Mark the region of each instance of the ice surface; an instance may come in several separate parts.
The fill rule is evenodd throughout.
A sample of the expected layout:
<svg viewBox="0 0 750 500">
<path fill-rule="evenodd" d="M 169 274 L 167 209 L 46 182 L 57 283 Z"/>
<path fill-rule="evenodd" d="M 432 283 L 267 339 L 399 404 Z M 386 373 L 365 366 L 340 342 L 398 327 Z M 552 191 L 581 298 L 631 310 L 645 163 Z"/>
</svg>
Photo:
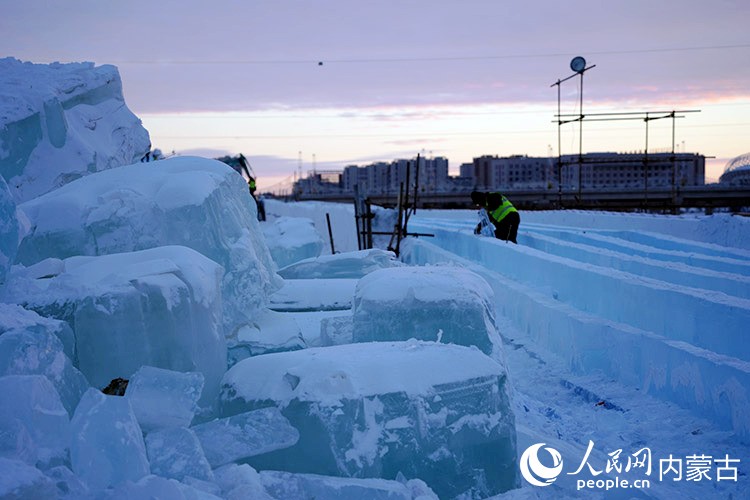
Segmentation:
<svg viewBox="0 0 750 500">
<path fill-rule="evenodd" d="M 3 284 L 7 273 L 16 256 L 19 240 L 19 226 L 16 214 L 16 205 L 14 200 L 5 180 L 2 176 L 0 170 L 0 288 Z"/>
<path fill-rule="evenodd" d="M 353 342 L 353 319 L 351 315 L 338 316 L 323 318 L 320 323 L 320 346 L 327 346 L 348 344 Z"/>
<path fill-rule="evenodd" d="M 297 499 L 336 500 L 345 498 L 363 500 L 410 500 L 416 497 L 409 485 L 393 480 L 332 477 L 312 474 L 298 474 L 276 471 L 261 471 L 260 476 L 263 486 L 274 497 L 280 499 Z M 424 485 L 422 490 L 418 491 L 420 500 L 437 500 L 437 496 Z"/>
<path fill-rule="evenodd" d="M 238 331 L 236 339 L 229 339 L 229 362 L 230 366 L 242 359 L 255 355 L 301 349 L 308 347 L 295 320 L 288 315 L 270 310 L 262 310 L 256 317 L 256 321 L 253 326 L 244 326 Z"/>
<path fill-rule="evenodd" d="M 0 336 L 0 376 L 7 375 L 44 375 L 56 389 L 63 405 L 71 417 L 83 393 L 90 387 L 84 375 L 75 368 L 68 357 L 64 354 L 62 344 L 56 336 L 44 330 L 20 329 L 3 332 Z M 0 304 L 0 314 L 9 309 Z"/>
<path fill-rule="evenodd" d="M 87 486 L 66 466 L 58 466 L 45 471 L 45 475 L 49 478 L 54 481 L 57 492 L 56 496 L 52 497 L 61 500 L 84 500 L 94 497 L 90 494 Z"/>
<path fill-rule="evenodd" d="M 217 500 L 220 498 L 213 495 L 177 481 L 173 479 L 169 479 L 154 475 L 148 475 L 136 481 L 126 481 L 121 483 L 114 488 L 103 492 L 97 496 L 97 499 L 106 500 L 131 500 L 135 499 L 184 500 Z"/>
<path fill-rule="evenodd" d="M 149 366 L 142 366 L 129 380 L 125 396 L 129 400 L 134 413 L 142 430 L 148 433 L 155 429 L 170 427 L 187 427 L 192 422 L 204 384 L 204 375 L 199 372 L 180 372 Z"/>
<path fill-rule="evenodd" d="M 315 228 L 312 220 L 306 218 L 290 217 L 280 217 L 272 222 L 268 222 L 262 225 L 263 232 L 273 259 L 277 266 L 281 268 L 302 260 L 319 256 L 323 247 L 323 241 Z"/>
<path fill-rule="evenodd" d="M 22 459 L 33 464 L 33 459 L 42 466 L 57 465 L 66 459 L 71 435 L 70 419 L 52 383 L 43 375 L 7 375 L 0 378 L 0 451 L 5 457 Z"/>
<path fill-rule="evenodd" d="M 349 252 L 358 250 L 357 235 L 357 229 L 355 224 L 354 209 L 353 205 L 349 203 L 329 203 L 313 201 L 297 202 L 290 203 L 270 198 L 265 200 L 265 207 L 268 221 L 272 221 L 282 216 L 295 217 L 302 217 L 311 219 L 317 232 L 325 242 L 322 253 L 327 254 L 332 253 L 328 241 L 328 221 L 325 214 L 328 214 L 331 222 L 331 226 L 334 237 L 334 246 L 336 252 Z"/>
<path fill-rule="evenodd" d="M 229 500 L 241 500 L 251 498 L 257 500 L 272 500 L 279 497 L 273 497 L 268 494 L 261 483 L 261 478 L 257 471 L 247 464 L 236 464 L 232 463 L 218 468 L 214 470 L 216 482 L 221 486 L 225 498 Z"/>
<path fill-rule="evenodd" d="M 325 255 L 318 257 L 306 259 L 289 265 L 279 270 L 277 274 L 286 279 L 343 278 L 358 279 L 375 270 L 386 268 L 402 266 L 403 264 L 397 260 L 393 252 L 374 248 L 370 249 L 352 252 L 338 253 L 334 255 Z"/>
<path fill-rule="evenodd" d="M 243 360 L 228 371 L 223 380 L 222 411 L 224 415 L 275 404 L 300 432 L 299 442 L 293 447 L 247 461 L 258 468 L 349 477 L 377 477 L 394 480 L 398 472 L 424 480 L 441 497 L 451 497 L 470 491 L 479 495 L 496 494 L 516 485 L 516 462 L 514 416 L 510 408 L 504 367 L 475 348 L 411 340 L 407 342 L 387 342 L 354 344 L 264 355 Z"/>
<path fill-rule="evenodd" d="M 19 202 L 26 201 L 90 173 L 131 163 L 141 158 L 149 149 L 149 137 L 140 120 L 129 110 L 124 101 L 120 76 L 116 67 L 110 65 L 96 66 L 92 63 L 50 64 L 51 65 L 24 63 L 12 58 L 0 59 L 0 104 L 0 175 L 8 181 L 15 199 Z"/>
<path fill-rule="evenodd" d="M 93 388 L 84 394 L 71 422 L 73 438 L 71 441 L 70 458 L 72 469 L 88 486 L 93 491 L 98 491 L 128 480 L 136 481 L 149 473 L 149 465 L 142 433 L 128 400 L 119 396 L 108 396 Z"/>
<path fill-rule="evenodd" d="M 56 498 L 56 490 L 54 482 L 37 469 L 17 460 L 13 460 L 0 457 L 0 498 L 8 500 L 30 500 Z"/>
<path fill-rule="evenodd" d="M 78 366 L 93 386 L 103 388 L 114 378 L 128 378 L 144 364 L 179 371 L 200 371 L 206 379 L 202 402 L 211 401 L 217 393 L 219 382 L 226 368 L 226 342 L 221 331 L 221 267 L 212 261 L 188 247 L 168 246 L 134 252 L 93 257 L 74 257 L 63 260 L 64 272 L 51 278 L 31 280 L 20 277 L 9 285 L 9 296 L 42 313 L 68 321 L 74 328 L 78 346 Z"/>
<path fill-rule="evenodd" d="M 204 450 L 206 458 L 213 468 L 238 460 L 263 454 L 292 446 L 299 440 L 299 433 L 276 408 L 265 408 L 259 410 L 251 411 L 222 418 L 194 426 L 192 429 L 198 437 Z"/>
<path fill-rule="evenodd" d="M 167 245 L 179 245 L 191 248 L 222 266 L 224 271 L 221 287 L 225 305 L 223 313 L 224 332 L 228 337 L 240 326 L 252 321 L 255 312 L 265 304 L 267 294 L 280 287 L 280 279 L 273 271 L 273 264 L 255 214 L 255 205 L 241 177 L 225 163 L 198 157 L 176 157 L 157 162 L 129 165 L 87 176 L 43 196 L 18 206 L 30 219 L 31 229 L 19 246 L 17 262 L 27 266 L 50 257 L 61 259 L 81 255 L 91 256 L 135 251 Z"/>
<path fill-rule="evenodd" d="M 431 266 L 427 267 L 403 267 L 379 270 L 369 274 L 358 282 L 355 293 L 353 312 L 353 341 L 358 342 L 417 339 L 477 347 L 488 355 L 501 356 L 500 338 L 495 324 L 494 303 L 494 293 L 485 280 L 473 272 L 454 266 Z"/>
<path fill-rule="evenodd" d="M 204 455 L 200 442 L 193 431 L 184 427 L 174 427 L 157 430 L 146 435 L 145 443 L 152 473 L 163 477 L 176 479 L 181 481 L 187 476 L 206 481 L 213 481 L 214 477 L 210 466 Z"/>
<path fill-rule="evenodd" d="M 0 335 L 8 332 L 19 331 L 28 331 L 54 334 L 61 342 L 66 356 L 76 364 L 77 358 L 74 333 L 68 324 L 64 321 L 44 317 L 31 310 L 27 310 L 20 306 L 13 304 L 0 303 Z"/>
<path fill-rule="evenodd" d="M 289 279 L 284 281 L 282 288 L 271 295 L 269 307 L 275 311 L 290 312 L 347 310 L 351 308 L 358 279 Z"/>
</svg>

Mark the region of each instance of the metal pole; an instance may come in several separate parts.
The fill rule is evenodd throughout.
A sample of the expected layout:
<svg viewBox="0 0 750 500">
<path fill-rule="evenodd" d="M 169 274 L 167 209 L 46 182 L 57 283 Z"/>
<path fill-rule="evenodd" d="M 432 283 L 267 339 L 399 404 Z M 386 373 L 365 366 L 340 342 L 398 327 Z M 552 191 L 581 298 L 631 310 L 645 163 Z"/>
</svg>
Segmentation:
<svg viewBox="0 0 750 500">
<path fill-rule="evenodd" d="M 580 73 L 580 91 L 579 114 L 579 151 L 578 188 L 578 192 L 579 204 L 581 200 L 582 182 L 582 126 L 584 117 L 582 108 L 583 98 L 583 79 L 584 73 L 582 70 Z"/>
<path fill-rule="evenodd" d="M 562 123 L 561 116 L 561 82 L 558 78 L 557 85 L 558 117 L 558 161 L 557 165 L 558 169 L 558 208 L 562 208 L 562 172 L 561 149 L 561 129 Z"/>
<path fill-rule="evenodd" d="M 648 197 L 648 155 L 649 121 L 649 116 L 647 111 L 646 113 L 645 121 L 646 125 L 645 129 L 646 131 L 645 143 L 644 160 L 644 205 L 646 205 Z"/>
<path fill-rule="evenodd" d="M 326 212 L 326 218 L 329 237 L 331 250 L 331 255 L 335 254 L 334 242 L 332 232 L 330 217 L 328 212 Z"/>
</svg>

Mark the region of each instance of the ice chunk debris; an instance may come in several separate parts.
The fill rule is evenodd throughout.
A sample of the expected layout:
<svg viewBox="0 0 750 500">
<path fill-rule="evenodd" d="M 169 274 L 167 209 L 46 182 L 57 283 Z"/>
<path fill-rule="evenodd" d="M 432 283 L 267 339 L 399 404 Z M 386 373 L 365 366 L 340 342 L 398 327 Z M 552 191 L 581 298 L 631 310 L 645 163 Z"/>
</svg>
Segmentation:
<svg viewBox="0 0 750 500">
<path fill-rule="evenodd" d="M 192 430 L 182 427 L 176 427 L 162 429 L 149 433 L 145 440 L 148 456 L 150 462 L 151 472 L 163 477 L 176 479 L 182 481 L 186 476 L 205 481 L 214 481 L 213 473 L 198 439 Z"/>
<path fill-rule="evenodd" d="M 374 248 L 372 249 L 341 253 L 310 258 L 291 264 L 279 270 L 278 274 L 283 278 L 288 279 L 341 278 L 358 279 L 378 269 L 403 266 L 396 258 L 393 252 Z"/>
<path fill-rule="evenodd" d="M 0 303 L 0 335 L 10 332 L 17 331 L 27 331 L 54 334 L 62 344 L 65 354 L 74 364 L 77 363 L 77 357 L 75 345 L 75 337 L 73 331 L 67 323 L 63 321 L 55 319 L 43 317 L 33 311 L 27 310 L 22 307 L 15 304 L 10 304 Z M 14 297 L 17 297 L 24 294 L 20 293 Z M 61 265 L 63 261 L 59 261 Z"/>
<path fill-rule="evenodd" d="M 216 263 L 188 247 L 168 246 L 134 252 L 93 257 L 73 257 L 64 260 L 64 272 L 52 278 L 26 281 L 20 278 L 11 296 L 33 309 L 67 321 L 74 326 L 78 347 L 79 368 L 94 387 L 105 387 L 114 377 L 128 378 L 144 364 L 179 371 L 200 371 L 206 380 L 202 401 L 209 402 L 217 395 L 219 382 L 226 368 L 226 342 L 221 332 L 221 298 L 220 289 L 221 269 Z"/>
<path fill-rule="evenodd" d="M 313 498 L 317 500 L 337 500 L 342 498 L 364 500 L 410 500 L 418 496 L 421 500 L 438 500 L 437 496 L 422 482 L 411 480 L 408 485 L 397 481 L 381 479 L 368 479 L 333 477 L 310 474 L 298 474 L 276 471 L 261 471 L 260 476 L 263 487 L 275 498 L 292 500 Z M 417 495 L 412 491 L 413 487 L 416 491 Z"/>
<path fill-rule="evenodd" d="M 237 333 L 236 338 L 228 338 L 229 360 L 230 366 L 242 359 L 252 356 L 269 353 L 301 349 L 307 347 L 298 324 L 294 319 L 285 314 L 270 310 L 259 311 L 253 326 L 244 326 Z"/>
<path fill-rule="evenodd" d="M 243 413 L 197 425 L 192 428 L 201 443 L 208 461 L 213 468 L 238 460 L 289 447 L 295 444 L 299 438 L 299 433 L 276 408 L 266 408 Z"/>
<path fill-rule="evenodd" d="M 6 275 L 15 258 L 19 241 L 19 226 L 16 214 L 16 206 L 11 193 L 4 178 L 0 174 L 0 287 L 5 281 Z"/>
<path fill-rule="evenodd" d="M 341 310 L 351 309 L 354 292 L 358 279 L 341 279 L 303 279 L 285 280 L 281 289 L 270 296 L 270 303 L 269 307 L 273 310 L 283 312 L 295 312 Z"/>
<path fill-rule="evenodd" d="M 71 422 L 73 438 L 71 442 L 70 459 L 73 471 L 85 482 L 92 491 L 98 491 L 127 480 L 136 481 L 149 473 L 149 464 L 141 430 L 127 398 L 116 396 L 108 396 L 93 388 L 84 394 Z"/>
<path fill-rule="evenodd" d="M 128 252 L 169 245 L 182 245 L 193 249 L 222 266 L 224 270 L 221 286 L 226 306 L 223 313 L 224 333 L 228 335 L 237 327 L 251 320 L 256 310 L 262 307 L 268 294 L 280 287 L 280 279 L 273 271 L 274 266 L 255 214 L 255 205 L 242 179 L 227 165 L 218 161 L 194 157 L 177 157 L 152 163 L 128 165 L 87 176 L 18 206 L 30 219 L 31 229 L 18 248 L 17 262 L 28 266 L 49 257 L 64 258 L 80 255 L 92 256 Z"/>
<path fill-rule="evenodd" d="M 291 217 L 279 217 L 274 222 L 261 225 L 272 257 L 277 266 L 281 268 L 302 260 L 319 256 L 323 247 L 323 242 L 311 219 Z"/>
<path fill-rule="evenodd" d="M 56 490 L 54 482 L 37 469 L 17 460 L 13 460 L 0 457 L 0 491 L 0 498 L 11 500 L 12 499 L 37 499 L 56 498 Z"/>
<path fill-rule="evenodd" d="M 48 332 L 22 329 L 14 329 L 0 335 L 0 375 L 30 375 L 35 374 L 44 375 L 56 389 L 63 405 L 71 417 L 82 395 L 89 387 L 87 380 L 73 365 L 63 351 L 62 343 L 56 336 Z M 6 309 L 0 303 L 0 314 Z"/>
<path fill-rule="evenodd" d="M 125 396 L 129 399 L 140 426 L 144 432 L 166 427 L 186 427 L 190 425 L 197 409 L 197 403 L 200 397 L 204 383 L 204 375 L 199 372 L 180 372 L 148 366 L 143 366 L 130 378 Z"/>
<path fill-rule="evenodd" d="M 398 472 L 425 480 L 442 499 L 468 493 L 487 496 L 511 489 L 516 485 L 516 452 L 514 418 L 508 402 L 505 367 L 476 349 L 414 340 L 406 342 L 362 343 L 264 355 L 243 360 L 229 370 L 222 381 L 222 414 L 227 415 L 271 405 L 282 407 L 282 412 L 300 432 L 299 442 L 292 447 L 247 460 L 252 465 L 260 469 L 350 477 L 375 477 L 394 479 Z"/>
<path fill-rule="evenodd" d="M 257 471 L 247 464 L 236 464 L 232 463 L 218 468 L 214 470 L 215 479 L 217 484 L 220 485 L 225 497 L 229 500 L 242 500 L 246 499 L 263 500 L 273 500 L 278 497 L 271 497 L 266 491 L 261 483 L 261 478 Z"/>
<path fill-rule="evenodd" d="M 355 291 L 353 310 L 353 341 L 361 342 L 417 339 L 470 346 L 474 345 L 488 355 L 500 356 L 501 342 L 495 323 L 494 306 L 494 292 L 485 280 L 477 274 L 462 268 L 449 266 L 431 266 L 427 267 L 403 267 L 379 270 L 369 274 L 358 282 Z"/>
<path fill-rule="evenodd" d="M 56 390 L 47 378 L 41 375 L 9 375 L 0 377 L 0 452 L 9 457 L 23 459 L 31 463 L 34 459 L 42 465 L 54 465 L 66 459 L 71 433 L 69 416 L 62 404 Z M 13 439 L 21 440 L 14 447 Z"/>
</svg>

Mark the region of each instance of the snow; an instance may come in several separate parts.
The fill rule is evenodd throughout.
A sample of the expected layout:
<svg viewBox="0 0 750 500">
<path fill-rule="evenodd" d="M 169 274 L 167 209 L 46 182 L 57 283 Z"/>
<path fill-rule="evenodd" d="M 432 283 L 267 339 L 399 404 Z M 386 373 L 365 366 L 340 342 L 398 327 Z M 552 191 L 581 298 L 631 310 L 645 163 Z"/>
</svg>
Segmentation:
<svg viewBox="0 0 750 500">
<path fill-rule="evenodd" d="M 358 251 L 352 205 L 266 200 L 267 222 L 259 223 L 245 183 L 228 167 L 208 159 L 189 157 L 132 165 L 147 148 L 147 134 L 124 104 L 117 68 L 86 63 L 33 65 L 2 59 L 0 77 L 0 497 L 7 498 L 412 498 L 580 498 L 747 498 L 750 448 L 750 349 L 746 340 L 750 303 L 750 219 L 725 214 L 672 216 L 574 211 L 523 212 L 518 245 L 473 235 L 478 215 L 470 210 L 420 210 L 409 222 L 410 230 L 436 236 L 402 241 L 399 261 L 383 250 Z M 620 472 L 610 467 L 616 455 L 622 464 L 644 448 L 654 456 L 650 488 L 612 490 L 580 488 L 579 481 L 643 478 L 643 471 Z M 534 486 L 522 476 L 530 447 L 540 445 L 558 451 L 564 469 L 549 487 Z M 696 453 L 714 460 L 702 481 L 659 479 L 660 460 L 672 456 L 685 460 Z M 124 397 L 104 395 L 100 390 L 115 376 L 131 379 Z M 374 207 L 378 229 L 393 227 L 393 211 Z M 720 480 L 719 460 L 735 459 L 736 478 Z M 330 216 L 336 253 L 331 255 L 326 214 Z M 272 260 L 272 248 L 286 260 L 283 266 Z"/>
</svg>

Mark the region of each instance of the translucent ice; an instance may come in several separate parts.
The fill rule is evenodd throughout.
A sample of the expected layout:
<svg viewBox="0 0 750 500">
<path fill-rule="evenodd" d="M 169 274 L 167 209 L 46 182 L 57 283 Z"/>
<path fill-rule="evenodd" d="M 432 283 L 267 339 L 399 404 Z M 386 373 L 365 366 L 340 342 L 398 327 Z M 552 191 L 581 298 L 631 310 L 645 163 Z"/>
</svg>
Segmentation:
<svg viewBox="0 0 750 500">
<path fill-rule="evenodd" d="M 54 481 L 57 490 L 57 494 L 54 498 L 61 500 L 82 500 L 94 497 L 89 494 L 88 488 L 67 466 L 57 466 L 45 471 L 45 475 Z"/>
<path fill-rule="evenodd" d="M 151 468 L 151 472 L 163 477 L 176 479 L 181 481 L 187 476 L 206 481 L 213 481 L 213 473 L 204 455 L 200 442 L 192 430 L 182 427 L 174 427 L 162 429 L 149 433 L 146 437 L 145 441 Z"/>
<path fill-rule="evenodd" d="M 5 278 L 8 271 L 15 258 L 19 241 L 19 227 L 16 212 L 16 205 L 4 178 L 0 174 L 0 287 L 5 282 Z"/>
<path fill-rule="evenodd" d="M 89 175 L 38 198 L 18 205 L 30 220 L 31 230 L 19 246 L 17 262 L 27 266 L 48 257 L 65 258 L 78 255 L 91 256 L 127 252 L 168 245 L 180 245 L 189 247 L 221 265 L 224 270 L 221 287 L 226 307 L 223 312 L 224 332 L 228 334 L 252 318 L 256 310 L 264 304 L 266 295 L 280 286 L 280 280 L 273 270 L 274 266 L 255 215 L 256 207 L 241 177 L 227 165 L 218 161 L 194 157 L 177 157 L 151 163 L 138 163 Z"/>
<path fill-rule="evenodd" d="M 148 366 L 143 366 L 130 378 L 125 397 L 129 399 L 140 426 L 144 432 L 166 427 L 186 427 L 190 425 L 197 409 L 197 403 L 201 395 L 204 383 L 204 376 L 199 372 L 180 372 Z"/>
<path fill-rule="evenodd" d="M 0 498 L 9 500 L 14 499 L 29 499 L 27 500 L 39 499 L 56 498 L 56 490 L 54 482 L 37 469 L 17 460 L 12 460 L 0 457 Z"/>
<path fill-rule="evenodd" d="M 443 499 L 466 493 L 487 496 L 513 488 L 516 483 L 516 452 L 514 418 L 509 405 L 504 366 L 474 348 L 412 340 L 407 342 L 387 342 L 352 344 L 264 355 L 243 360 L 228 371 L 222 382 L 222 412 L 227 415 L 269 405 L 277 406 L 301 434 L 297 445 L 246 461 L 261 470 L 282 470 L 348 477 L 377 477 L 394 480 L 398 473 L 422 479 Z"/>
<path fill-rule="evenodd" d="M 279 497 L 273 497 L 268 494 L 261 483 L 261 478 L 257 471 L 247 464 L 237 464 L 231 463 L 214 470 L 215 480 L 221 487 L 225 497 L 229 500 L 242 500 L 250 498 L 257 500 L 272 500 Z"/>
<path fill-rule="evenodd" d="M 247 412 L 197 425 L 192 428 L 198 437 L 204 449 L 205 455 L 212 467 L 216 467 L 235 461 L 289 447 L 295 444 L 299 437 L 299 433 L 276 408 L 265 408 L 259 410 Z"/>
<path fill-rule="evenodd" d="M 226 368 L 226 342 L 221 330 L 221 267 L 189 247 L 168 246 L 121 254 L 114 254 L 97 257 L 74 257 L 63 260 L 64 268 L 62 274 L 44 279 L 32 280 L 13 290 L 13 297 L 34 309 L 67 321 L 74 326 L 78 347 L 79 368 L 94 387 L 105 387 L 113 378 L 128 378 L 144 364 L 179 371 L 200 371 L 206 380 L 202 401 L 211 401 L 217 393 L 219 381 Z"/>
<path fill-rule="evenodd" d="M 343 316 L 335 316 L 321 319 L 320 326 L 320 346 L 326 346 L 339 345 L 352 343 L 353 339 L 353 320 L 351 315 L 345 315 Z"/>
<path fill-rule="evenodd" d="M 30 459 L 29 454 L 35 457 L 39 463 L 46 465 L 66 459 L 71 433 L 69 416 L 61 402 L 58 393 L 50 381 L 42 375 L 9 375 L 0 377 L 0 433 L 3 441 L 1 445 L 7 451 L 13 451 L 8 442 L 16 433 L 16 439 L 20 440 L 16 449 L 21 456 L 12 458 Z"/>
<path fill-rule="evenodd" d="M 379 270 L 369 274 L 358 282 L 355 292 L 353 311 L 353 341 L 358 342 L 418 339 L 477 347 L 488 355 L 500 356 L 501 343 L 495 323 L 493 290 L 481 276 L 459 267 L 443 266 L 403 267 Z"/>
<path fill-rule="evenodd" d="M 288 315 L 270 310 L 263 310 L 257 314 L 254 324 L 240 328 L 235 338 L 228 339 L 229 366 L 244 358 L 261 354 L 301 349 L 307 346 L 302 336 L 300 328 L 295 320 Z"/>
<path fill-rule="evenodd" d="M 402 266 L 403 264 L 396 260 L 395 253 L 379 249 L 372 249 L 327 255 L 306 259 L 289 265 L 279 270 L 278 274 L 286 279 L 315 278 L 345 278 L 358 279 L 371 272 L 379 269 Z"/>
<path fill-rule="evenodd" d="M 272 257 L 277 266 L 281 268 L 302 260 L 319 256 L 323 247 L 323 241 L 315 228 L 312 220 L 306 218 L 286 217 L 279 217 L 275 221 L 263 225 L 263 231 Z"/>
<path fill-rule="evenodd" d="M 98 495 L 96 499 L 107 500 L 131 500 L 135 499 L 184 500 L 219 500 L 219 498 L 211 494 L 174 480 L 154 475 L 148 475 L 136 481 L 126 481 L 121 483 L 117 486 Z"/>
<path fill-rule="evenodd" d="M 75 345 L 75 338 L 72 330 L 66 322 L 60 320 L 44 317 L 31 310 L 27 310 L 17 305 L 13 304 L 0 303 L 0 335 L 8 332 L 17 331 L 29 331 L 50 333 L 56 336 L 61 342 L 65 353 L 72 362 L 77 363 L 77 357 Z M 24 294 L 23 293 L 14 294 L 15 298 Z M 38 275 L 38 277 L 50 276 L 47 274 Z M 59 261 L 61 265 L 63 261 Z"/>
<path fill-rule="evenodd" d="M 63 351 L 62 343 L 56 336 L 43 330 L 21 329 L 13 329 L 0 335 L 0 375 L 30 375 L 35 374 L 44 375 L 56 388 L 62 403 L 71 417 L 82 395 L 89 387 L 87 380 L 73 365 Z M 0 304 L 0 314 L 4 308 Z"/>
<path fill-rule="evenodd" d="M 355 289 L 358 279 L 324 279 L 293 279 L 285 280 L 281 289 L 271 295 L 269 307 L 275 311 L 290 312 L 345 310 L 351 309 Z"/>
<path fill-rule="evenodd" d="M 337 500 L 344 498 L 363 500 L 411 500 L 414 496 L 409 486 L 393 480 L 377 479 L 346 478 L 309 474 L 298 474 L 275 471 L 261 471 L 260 475 L 263 486 L 274 498 L 295 499 Z M 438 500 L 436 496 L 425 486 L 419 497 L 422 500 Z"/>
<path fill-rule="evenodd" d="M 16 200 L 24 201 L 52 190 L 68 182 L 96 171 L 116 167 L 136 161 L 149 150 L 149 138 L 139 119 L 129 110 L 124 101 L 120 76 L 116 67 L 109 65 L 96 66 L 92 63 L 46 64 L 25 63 L 12 58 L 0 59 L 2 110 L 0 114 L 0 173 L 8 182 Z"/>
<path fill-rule="evenodd" d="M 128 400 L 119 396 L 108 396 L 93 388 L 84 394 L 71 422 L 73 437 L 71 441 L 70 458 L 73 471 L 95 492 L 128 480 L 136 481 L 149 473 L 149 464 L 141 430 Z"/>
</svg>

